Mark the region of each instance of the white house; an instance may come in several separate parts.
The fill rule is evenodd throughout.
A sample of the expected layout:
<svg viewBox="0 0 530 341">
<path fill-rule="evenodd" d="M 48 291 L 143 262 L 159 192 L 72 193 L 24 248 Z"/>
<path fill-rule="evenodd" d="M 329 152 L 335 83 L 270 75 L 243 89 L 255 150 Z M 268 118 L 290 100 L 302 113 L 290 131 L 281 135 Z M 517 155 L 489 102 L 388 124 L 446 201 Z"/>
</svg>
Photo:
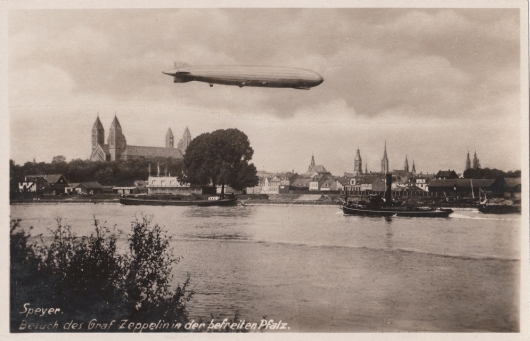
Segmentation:
<svg viewBox="0 0 530 341">
<path fill-rule="evenodd" d="M 201 194 L 202 192 L 201 188 L 190 187 L 190 184 L 180 183 L 176 177 L 166 176 L 149 176 L 148 181 L 146 186 L 148 190 L 148 195 L 169 195 L 171 194 L 176 195 Z"/>
</svg>

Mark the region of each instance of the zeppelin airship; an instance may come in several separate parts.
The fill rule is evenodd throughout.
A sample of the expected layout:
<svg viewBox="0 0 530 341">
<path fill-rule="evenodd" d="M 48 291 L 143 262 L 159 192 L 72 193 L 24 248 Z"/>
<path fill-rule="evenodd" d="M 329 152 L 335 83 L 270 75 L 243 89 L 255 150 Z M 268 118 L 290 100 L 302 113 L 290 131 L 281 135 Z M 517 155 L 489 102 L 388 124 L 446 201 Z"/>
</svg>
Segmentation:
<svg viewBox="0 0 530 341">
<path fill-rule="evenodd" d="M 209 83 L 211 87 L 215 84 L 232 85 L 243 87 L 259 87 L 290 88 L 308 90 L 312 87 L 317 86 L 323 82 L 323 78 L 318 73 L 304 69 L 284 67 L 260 66 L 185 66 L 187 67 L 177 68 L 162 73 L 174 77 L 174 83 L 183 83 L 193 81 Z"/>
</svg>

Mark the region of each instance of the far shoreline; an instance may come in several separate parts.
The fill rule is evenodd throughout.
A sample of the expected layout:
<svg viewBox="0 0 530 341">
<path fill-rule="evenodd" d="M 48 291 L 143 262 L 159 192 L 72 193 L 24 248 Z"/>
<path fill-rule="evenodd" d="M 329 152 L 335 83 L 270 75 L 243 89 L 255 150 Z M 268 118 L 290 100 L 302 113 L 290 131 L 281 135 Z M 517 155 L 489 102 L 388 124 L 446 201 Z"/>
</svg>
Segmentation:
<svg viewBox="0 0 530 341">
<path fill-rule="evenodd" d="M 84 197 L 78 197 L 76 198 L 41 198 L 38 200 L 11 200 L 9 205 L 37 205 L 78 204 L 115 204 L 120 205 L 119 198 L 117 197 L 110 198 Z M 333 200 L 305 200 L 287 199 L 244 199 L 240 200 L 241 206 L 325 206 L 340 206 L 340 202 Z M 437 206 L 462 211 L 477 211 L 478 207 L 467 204 L 443 203 L 445 204 L 438 203 Z"/>
</svg>

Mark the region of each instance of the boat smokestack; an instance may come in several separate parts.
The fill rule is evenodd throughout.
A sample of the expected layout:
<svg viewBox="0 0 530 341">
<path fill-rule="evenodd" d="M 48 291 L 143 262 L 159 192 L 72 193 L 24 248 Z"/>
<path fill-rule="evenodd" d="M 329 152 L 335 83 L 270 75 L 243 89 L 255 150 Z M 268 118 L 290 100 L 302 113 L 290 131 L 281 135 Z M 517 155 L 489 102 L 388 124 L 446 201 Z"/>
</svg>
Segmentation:
<svg viewBox="0 0 530 341">
<path fill-rule="evenodd" d="M 392 174 L 388 174 L 387 172 L 386 177 L 386 182 L 385 201 L 387 206 L 393 205 L 392 204 L 392 197 L 391 193 L 392 179 Z"/>
</svg>

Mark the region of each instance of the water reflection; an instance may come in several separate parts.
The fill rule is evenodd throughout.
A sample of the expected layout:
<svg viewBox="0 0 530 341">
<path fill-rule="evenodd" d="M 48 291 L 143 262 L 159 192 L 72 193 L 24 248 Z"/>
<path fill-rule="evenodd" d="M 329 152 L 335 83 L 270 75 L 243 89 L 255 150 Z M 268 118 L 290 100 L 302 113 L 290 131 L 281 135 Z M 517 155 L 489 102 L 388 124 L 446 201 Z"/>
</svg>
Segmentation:
<svg viewBox="0 0 530 341">
<path fill-rule="evenodd" d="M 389 218 L 384 220 L 388 221 L 387 222 L 386 226 L 385 241 L 385 246 L 389 249 L 393 249 L 394 247 L 393 237 L 394 233 L 393 230 L 393 226 L 391 225 L 389 220 L 387 220 L 391 218 L 387 217 Z"/>
<path fill-rule="evenodd" d="M 185 238 L 190 239 L 202 239 L 223 240 L 251 240 L 252 238 L 248 234 L 240 233 L 222 233 L 222 230 L 221 232 L 213 233 L 208 233 L 188 234 L 184 235 Z"/>
<path fill-rule="evenodd" d="M 189 209 L 185 211 L 183 215 L 190 218 L 214 218 L 227 217 L 248 218 L 252 216 L 254 211 L 252 207 L 246 207 L 238 205 L 239 206 L 227 207 L 189 207 Z"/>
</svg>

